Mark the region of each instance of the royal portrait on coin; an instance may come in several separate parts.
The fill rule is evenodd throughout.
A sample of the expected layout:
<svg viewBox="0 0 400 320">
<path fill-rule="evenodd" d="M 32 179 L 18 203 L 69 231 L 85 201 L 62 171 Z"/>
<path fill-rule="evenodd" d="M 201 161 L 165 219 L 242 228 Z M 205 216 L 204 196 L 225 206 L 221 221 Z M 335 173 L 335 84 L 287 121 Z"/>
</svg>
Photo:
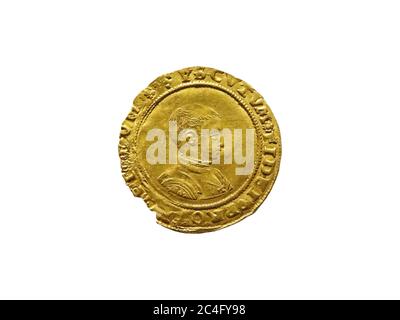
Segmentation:
<svg viewBox="0 0 400 320">
<path fill-rule="evenodd" d="M 278 125 L 272 111 L 261 95 L 245 82 L 220 70 L 204 67 L 191 67 L 162 75 L 152 82 L 134 99 L 132 108 L 122 125 L 119 144 L 119 152 L 123 177 L 134 195 L 143 198 L 150 209 L 156 213 L 156 219 L 159 224 L 172 230 L 191 233 L 197 233 L 217 230 L 235 223 L 254 213 L 268 195 L 278 174 L 281 155 L 281 141 Z"/>
</svg>

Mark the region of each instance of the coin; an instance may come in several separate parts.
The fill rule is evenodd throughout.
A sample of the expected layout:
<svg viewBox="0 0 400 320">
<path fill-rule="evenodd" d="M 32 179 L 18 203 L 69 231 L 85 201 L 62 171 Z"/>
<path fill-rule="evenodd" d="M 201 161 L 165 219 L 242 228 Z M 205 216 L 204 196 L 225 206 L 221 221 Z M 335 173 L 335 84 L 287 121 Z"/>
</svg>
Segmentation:
<svg viewBox="0 0 400 320">
<path fill-rule="evenodd" d="M 206 67 L 190 67 L 162 75 L 149 84 L 134 100 L 132 108 L 122 125 L 119 144 L 122 173 L 126 183 L 134 195 L 143 199 L 151 210 L 155 212 L 157 221 L 160 225 L 176 231 L 194 233 L 213 231 L 232 225 L 255 212 L 269 194 L 278 173 L 281 155 L 281 139 L 277 122 L 269 107 L 261 95 L 245 82 L 223 71 Z"/>
</svg>

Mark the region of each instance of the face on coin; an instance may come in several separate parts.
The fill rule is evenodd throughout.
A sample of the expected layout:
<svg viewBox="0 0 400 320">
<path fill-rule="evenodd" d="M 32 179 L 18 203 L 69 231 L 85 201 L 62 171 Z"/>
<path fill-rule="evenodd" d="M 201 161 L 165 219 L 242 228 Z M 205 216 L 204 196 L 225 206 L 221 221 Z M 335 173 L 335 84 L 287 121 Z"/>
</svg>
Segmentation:
<svg viewBox="0 0 400 320">
<path fill-rule="evenodd" d="M 157 221 L 160 225 L 176 231 L 195 233 L 217 230 L 235 223 L 254 213 L 270 192 L 278 173 L 281 154 L 281 141 L 278 125 L 274 116 L 262 96 L 245 82 L 220 70 L 204 67 L 190 67 L 160 76 L 152 82 L 134 99 L 132 108 L 122 125 L 119 145 L 122 173 L 126 183 L 134 195 L 142 198 L 151 210 L 155 212 Z"/>
</svg>

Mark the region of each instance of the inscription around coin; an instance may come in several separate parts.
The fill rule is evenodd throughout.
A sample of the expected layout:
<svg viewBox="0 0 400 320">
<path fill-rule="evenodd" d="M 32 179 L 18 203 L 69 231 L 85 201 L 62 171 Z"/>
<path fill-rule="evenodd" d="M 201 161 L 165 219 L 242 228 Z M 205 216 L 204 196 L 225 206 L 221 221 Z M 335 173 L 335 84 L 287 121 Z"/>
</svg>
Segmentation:
<svg viewBox="0 0 400 320">
<path fill-rule="evenodd" d="M 123 177 L 134 195 L 143 198 L 151 210 L 155 211 L 158 223 L 173 230 L 185 232 L 203 232 L 216 230 L 230 225 L 250 215 L 259 207 L 270 191 L 278 173 L 281 154 L 280 134 L 277 123 L 269 107 L 260 94 L 243 81 L 219 70 L 203 67 L 191 67 L 161 76 L 154 81 L 135 98 L 132 109 L 123 123 L 121 129 L 119 147 L 119 152 Z"/>
</svg>

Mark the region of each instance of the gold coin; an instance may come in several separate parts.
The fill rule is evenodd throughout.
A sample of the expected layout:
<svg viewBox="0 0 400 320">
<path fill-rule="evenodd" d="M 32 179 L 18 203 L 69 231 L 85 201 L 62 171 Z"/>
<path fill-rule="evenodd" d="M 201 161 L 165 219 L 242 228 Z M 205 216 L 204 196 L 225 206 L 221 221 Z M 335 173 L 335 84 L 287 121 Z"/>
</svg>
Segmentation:
<svg viewBox="0 0 400 320">
<path fill-rule="evenodd" d="M 194 233 L 213 231 L 233 224 L 252 214 L 264 201 L 271 189 L 278 173 L 281 155 L 281 141 L 278 125 L 269 107 L 261 95 L 245 82 L 225 72 L 207 67 L 190 67 L 160 76 L 152 82 L 134 99 L 132 108 L 122 125 L 119 144 L 119 151 L 123 177 L 134 195 L 143 198 L 150 209 L 155 212 L 157 221 L 160 225 L 176 231 Z"/>
</svg>

